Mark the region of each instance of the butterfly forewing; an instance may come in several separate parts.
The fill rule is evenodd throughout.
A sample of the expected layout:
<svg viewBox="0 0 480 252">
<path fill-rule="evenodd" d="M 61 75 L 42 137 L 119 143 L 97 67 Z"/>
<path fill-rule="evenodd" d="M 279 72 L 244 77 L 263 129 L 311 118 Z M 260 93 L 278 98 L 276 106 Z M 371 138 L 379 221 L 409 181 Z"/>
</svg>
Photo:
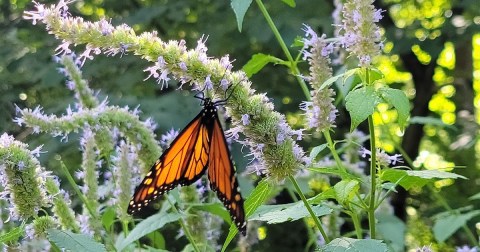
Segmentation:
<svg viewBox="0 0 480 252">
<path fill-rule="evenodd" d="M 179 185 L 190 185 L 200 178 L 208 167 L 208 176 L 210 185 L 229 212 L 234 223 L 242 234 L 246 235 L 246 225 L 244 212 L 243 199 L 240 193 L 235 171 L 221 125 L 217 115 L 216 103 L 205 97 L 203 110 L 187 126 L 164 152 L 152 167 L 135 191 L 127 211 L 131 214 L 139 211 L 159 196 Z"/>
<path fill-rule="evenodd" d="M 152 167 L 138 187 L 136 188 L 133 196 L 128 208 L 127 212 L 131 214 L 139 211 L 159 196 L 179 185 L 188 185 L 196 181 L 204 173 L 208 160 L 209 143 L 207 127 L 202 122 L 200 113 L 195 119 L 190 122 L 187 126 L 164 152 Z"/>
</svg>

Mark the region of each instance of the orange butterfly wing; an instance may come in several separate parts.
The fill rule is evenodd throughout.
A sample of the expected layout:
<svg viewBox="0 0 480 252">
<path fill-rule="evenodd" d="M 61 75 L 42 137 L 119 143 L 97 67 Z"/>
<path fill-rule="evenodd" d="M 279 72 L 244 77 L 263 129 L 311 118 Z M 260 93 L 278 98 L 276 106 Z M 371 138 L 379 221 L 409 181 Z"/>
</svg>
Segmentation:
<svg viewBox="0 0 480 252">
<path fill-rule="evenodd" d="M 202 176 L 208 163 L 209 149 L 209 133 L 207 127 L 202 120 L 202 111 L 198 116 L 191 121 L 164 152 L 152 167 L 143 180 L 137 188 L 129 204 L 127 212 L 131 214 L 139 211 L 157 197 L 174 188 L 178 185 L 190 185 Z"/>
<path fill-rule="evenodd" d="M 244 208 L 244 202 L 240 192 L 234 166 L 231 160 L 229 151 L 225 137 L 218 118 L 215 118 L 213 125 L 213 129 L 210 146 L 209 164 L 208 171 L 208 176 L 212 190 L 216 191 L 217 195 L 229 212 L 233 221 L 241 233 L 245 236 L 246 234 L 246 226 Z"/>
</svg>

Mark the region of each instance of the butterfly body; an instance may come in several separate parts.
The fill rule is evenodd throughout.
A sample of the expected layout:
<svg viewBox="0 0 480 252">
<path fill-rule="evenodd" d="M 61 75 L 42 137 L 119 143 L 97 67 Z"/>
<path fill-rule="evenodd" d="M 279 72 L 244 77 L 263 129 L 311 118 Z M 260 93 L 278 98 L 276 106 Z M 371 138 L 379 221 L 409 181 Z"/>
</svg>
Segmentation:
<svg viewBox="0 0 480 252">
<path fill-rule="evenodd" d="M 246 235 L 246 226 L 243 203 L 234 167 L 221 125 L 218 116 L 217 105 L 223 101 L 215 102 L 208 98 L 201 98 L 203 102 L 203 108 L 200 112 L 178 135 L 155 163 L 135 191 L 127 211 L 130 214 L 138 212 L 152 201 L 179 185 L 183 186 L 192 184 L 199 179 L 207 171 L 210 187 L 217 195 L 229 212 L 234 223 L 242 234 Z"/>
</svg>

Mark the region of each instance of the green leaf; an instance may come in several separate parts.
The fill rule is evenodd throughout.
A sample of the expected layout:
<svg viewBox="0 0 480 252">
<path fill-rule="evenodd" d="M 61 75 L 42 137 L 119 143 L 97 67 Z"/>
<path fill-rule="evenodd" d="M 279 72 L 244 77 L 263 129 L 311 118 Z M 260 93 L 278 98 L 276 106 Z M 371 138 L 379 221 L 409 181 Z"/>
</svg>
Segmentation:
<svg viewBox="0 0 480 252">
<path fill-rule="evenodd" d="M 243 66 L 242 70 L 246 73 L 249 78 L 260 71 L 263 67 L 269 63 L 279 63 L 282 61 L 281 60 L 273 56 L 261 53 L 260 53 L 253 55 L 251 59 Z"/>
<path fill-rule="evenodd" d="M 444 123 L 441 119 L 432 117 L 426 117 L 416 116 L 414 117 L 413 117 L 409 120 L 410 124 L 416 124 L 429 125 L 442 127 L 447 128 L 451 128 L 451 129 L 455 128 L 454 126 L 450 125 Z"/>
<path fill-rule="evenodd" d="M 397 217 L 393 215 L 385 214 L 377 214 L 376 216 L 378 221 L 377 226 L 378 234 L 385 240 L 390 242 L 390 244 L 394 250 L 398 252 L 405 251 L 404 245 L 405 237 L 406 226 L 404 222 Z"/>
<path fill-rule="evenodd" d="M 231 2 L 231 6 L 235 14 L 237 22 L 238 29 L 241 33 L 242 29 L 242 26 L 244 17 L 246 13 L 252 2 L 252 0 L 232 0 Z"/>
<path fill-rule="evenodd" d="M 263 204 L 263 203 L 267 198 L 273 188 L 273 186 L 265 179 L 263 179 L 252 192 L 246 200 L 244 205 L 245 207 L 245 213 L 247 217 L 253 214 L 258 207 Z M 222 248 L 222 252 L 224 251 L 233 239 L 238 232 L 237 228 L 232 224 L 230 227 L 229 233 L 224 243 Z"/>
<path fill-rule="evenodd" d="M 146 235 L 146 236 L 151 242 L 151 244 L 154 248 L 165 249 L 166 245 L 165 237 L 157 230 Z"/>
<path fill-rule="evenodd" d="M 379 240 L 367 239 L 363 239 L 341 238 L 336 238 L 328 244 L 321 247 L 319 251 L 326 252 L 362 252 L 366 251 L 371 252 L 386 252 L 387 248 L 386 244 Z"/>
<path fill-rule="evenodd" d="M 226 211 L 224 206 L 220 203 L 204 203 L 202 204 L 186 204 L 186 205 L 191 207 L 191 208 L 208 212 L 216 215 L 220 217 L 226 222 L 231 225 L 231 219 L 229 213 Z"/>
<path fill-rule="evenodd" d="M 18 227 L 16 227 L 4 234 L 0 235 L 0 244 L 14 241 L 18 241 L 19 238 L 24 235 L 25 231 L 25 226 L 23 223 Z"/>
<path fill-rule="evenodd" d="M 403 91 L 397 89 L 387 88 L 382 88 L 378 90 L 378 91 L 380 95 L 385 101 L 387 103 L 393 106 L 397 110 L 398 116 L 398 122 L 402 128 L 406 126 L 408 117 L 410 113 L 410 105 L 409 101 L 407 97 Z"/>
<path fill-rule="evenodd" d="M 370 83 L 368 84 L 372 84 L 376 81 L 384 78 L 384 75 L 379 69 L 373 68 L 372 67 L 369 71 L 369 77 Z"/>
<path fill-rule="evenodd" d="M 74 251 L 97 252 L 101 252 L 106 251 L 104 245 L 97 242 L 90 237 L 86 235 L 73 233 L 67 230 L 48 229 L 47 232 L 47 239 L 58 247 L 65 250 L 70 251 Z"/>
<path fill-rule="evenodd" d="M 353 75 L 357 72 L 358 68 L 354 68 L 356 69 L 352 69 L 345 72 L 332 77 L 326 80 L 320 87 L 320 89 L 322 89 L 326 87 L 328 87 L 332 84 L 336 82 L 341 78 L 342 78 L 343 76 L 344 80 L 349 78 L 349 77 Z"/>
<path fill-rule="evenodd" d="M 407 190 L 415 186 L 421 187 L 425 185 L 433 179 L 455 179 L 459 178 L 466 179 L 465 177 L 457 174 L 443 171 L 435 170 L 427 170 L 417 171 L 405 170 L 389 169 L 385 169 L 381 174 L 381 179 L 385 181 L 389 181 L 395 183 L 397 183 Z"/>
<path fill-rule="evenodd" d="M 354 180 L 350 180 L 346 179 L 339 182 L 334 186 L 334 190 L 336 194 L 336 198 L 342 205 L 346 205 L 350 201 L 351 201 L 360 188 L 359 183 L 358 181 Z"/>
<path fill-rule="evenodd" d="M 470 197 L 469 196 L 469 200 L 480 200 L 480 193 L 478 193 L 474 195 Z"/>
<path fill-rule="evenodd" d="M 433 231 L 436 241 L 443 242 L 456 232 L 460 228 L 468 221 L 474 217 L 480 215 L 480 210 L 475 210 L 464 214 L 459 214 L 453 213 L 448 216 L 444 216 L 436 221 L 433 227 Z"/>
<path fill-rule="evenodd" d="M 163 227 L 165 224 L 170 223 L 176 221 L 180 219 L 181 215 L 176 213 L 170 213 L 166 214 L 161 212 L 151 216 L 137 224 L 134 229 L 130 232 L 126 238 L 116 245 L 117 250 L 120 251 L 131 243 L 152 232 Z"/>
<path fill-rule="evenodd" d="M 104 226 L 106 230 L 110 230 L 110 228 L 114 222 L 115 220 L 116 215 L 115 208 L 113 207 L 108 207 L 103 213 L 101 217 L 103 226 Z"/>
<path fill-rule="evenodd" d="M 318 204 L 324 200 L 329 199 L 336 199 L 336 194 L 334 189 L 332 188 L 330 188 L 325 191 L 319 194 L 318 194 L 314 197 L 307 200 L 310 203 L 314 204 Z"/>
<path fill-rule="evenodd" d="M 357 176 L 353 174 L 348 173 L 338 169 L 339 168 L 328 168 L 324 167 L 318 168 L 314 167 L 316 168 L 306 168 L 309 170 L 320 173 L 327 174 L 335 175 L 339 176 L 343 179 L 356 179 L 358 180 L 361 179 Z"/>
<path fill-rule="evenodd" d="M 289 6 L 293 8 L 296 7 L 296 3 L 295 0 L 282 0 L 282 2 L 283 2 Z"/>
<path fill-rule="evenodd" d="M 302 201 L 296 203 L 273 205 L 266 205 L 260 206 L 257 210 L 248 220 L 254 220 L 265 221 L 269 224 L 281 223 L 289 221 L 293 221 L 310 216 L 309 212 Z M 331 213 L 333 209 L 323 206 L 319 205 L 311 206 L 311 207 L 316 216 L 323 216 Z"/>
<path fill-rule="evenodd" d="M 315 159 L 317 155 L 327 147 L 327 146 L 326 142 L 325 144 L 320 145 L 313 148 L 312 149 L 310 153 L 310 159 L 313 160 Z"/>
<path fill-rule="evenodd" d="M 396 186 L 398 185 L 394 183 L 386 182 L 388 183 L 384 183 L 380 186 L 384 189 L 388 191 L 392 191 L 397 193 Z"/>
<path fill-rule="evenodd" d="M 363 87 L 349 92 L 345 99 L 346 101 L 346 109 L 349 111 L 352 122 L 351 123 L 351 127 L 350 132 L 355 128 L 369 116 L 373 114 L 375 107 L 380 101 L 380 99 L 375 92 L 374 88 L 370 86 L 366 86 L 368 87 Z"/>
</svg>

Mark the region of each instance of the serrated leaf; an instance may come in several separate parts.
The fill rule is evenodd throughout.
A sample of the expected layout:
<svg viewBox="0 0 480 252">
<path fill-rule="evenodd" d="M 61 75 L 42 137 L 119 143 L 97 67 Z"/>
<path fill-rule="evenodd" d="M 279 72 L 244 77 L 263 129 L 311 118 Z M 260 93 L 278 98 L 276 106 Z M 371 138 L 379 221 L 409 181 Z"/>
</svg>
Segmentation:
<svg viewBox="0 0 480 252">
<path fill-rule="evenodd" d="M 25 231 L 25 226 L 22 222 L 22 225 L 14 228 L 8 232 L 4 234 L 0 235 L 0 244 L 9 242 L 14 241 L 18 241 L 19 238 L 24 235 Z"/>
<path fill-rule="evenodd" d="M 295 0 L 282 0 L 282 2 L 283 2 L 289 6 L 293 8 L 296 7 L 296 3 Z"/>
<path fill-rule="evenodd" d="M 251 59 L 243 66 L 242 70 L 246 73 L 249 78 L 260 71 L 263 67 L 269 63 L 277 63 L 282 61 L 277 58 L 273 56 L 261 53 L 260 53 L 253 55 Z"/>
<path fill-rule="evenodd" d="M 238 28 L 238 29 L 241 33 L 242 29 L 243 20 L 244 18 L 246 13 L 252 2 L 252 0 L 232 0 L 231 2 L 231 6 L 235 14 Z"/>
<path fill-rule="evenodd" d="M 410 105 L 409 101 L 407 97 L 403 91 L 397 89 L 387 88 L 382 88 L 378 90 L 378 91 L 380 95 L 385 101 L 387 103 L 391 105 L 397 110 L 398 118 L 398 122 L 402 128 L 406 126 L 407 120 L 410 113 Z"/>
<path fill-rule="evenodd" d="M 405 251 L 404 244 L 405 238 L 406 226 L 404 222 L 397 217 L 393 215 L 387 214 L 377 214 L 376 216 L 378 221 L 377 226 L 378 234 L 385 240 L 390 242 L 390 244 L 395 251 L 400 252 Z"/>
<path fill-rule="evenodd" d="M 48 229 L 47 232 L 47 239 L 58 247 L 65 250 L 70 251 L 98 252 L 102 252 L 106 250 L 104 245 L 97 242 L 90 237 L 84 234 L 79 234 L 73 233 L 67 230 Z"/>
<path fill-rule="evenodd" d="M 466 179 L 465 177 L 454 173 L 435 170 L 427 170 L 417 171 L 405 170 L 389 169 L 385 169 L 381 174 L 381 180 L 397 183 L 400 185 L 407 190 L 408 190 L 415 186 L 421 187 L 425 185 L 433 179 L 455 179 L 459 178 Z"/>
<path fill-rule="evenodd" d="M 456 214 L 454 213 L 448 216 L 440 218 L 436 221 L 433 227 L 433 231 L 436 241 L 443 242 L 456 232 L 460 228 L 468 221 L 474 217 L 480 215 L 480 210 L 475 210 L 464 214 Z"/>
<path fill-rule="evenodd" d="M 253 213 L 267 198 L 273 188 L 273 186 L 264 178 L 255 188 L 247 199 L 246 199 L 244 204 L 245 208 L 245 213 L 247 217 L 253 214 Z M 233 239 L 238 232 L 237 228 L 232 224 L 230 227 L 229 232 L 225 241 L 222 248 L 222 252 L 224 251 Z"/>
<path fill-rule="evenodd" d="M 319 251 L 326 252 L 366 252 L 364 251 L 373 252 L 386 252 L 387 248 L 386 244 L 379 240 L 367 239 L 363 239 L 341 238 L 336 238 L 328 244 L 321 247 Z"/>
<path fill-rule="evenodd" d="M 248 219 L 251 220 L 265 221 L 269 224 L 281 223 L 289 221 L 293 221 L 310 216 L 308 211 L 303 202 L 300 201 L 295 203 L 274 205 L 264 205 L 259 207 L 255 213 Z M 323 216 L 331 213 L 333 209 L 323 206 L 319 205 L 311 206 L 311 207 L 316 216 Z"/>
<path fill-rule="evenodd" d="M 312 149 L 310 153 L 310 159 L 313 160 L 315 159 L 317 155 L 327 147 L 327 146 L 326 142 L 325 144 L 320 145 L 313 148 Z"/>
<path fill-rule="evenodd" d="M 151 216 L 137 224 L 134 229 L 130 232 L 126 238 L 116 245 L 117 250 L 120 251 L 131 243 L 152 232 L 163 227 L 165 224 L 170 223 L 176 221 L 180 219 L 181 215 L 176 213 L 170 213 L 166 214 L 161 212 Z"/>
<path fill-rule="evenodd" d="M 335 184 L 334 188 L 336 195 L 336 199 L 343 205 L 347 204 L 355 195 L 358 191 L 360 187 L 359 186 L 359 182 L 355 180 L 343 180 Z"/>
<path fill-rule="evenodd" d="M 349 112 L 352 121 L 350 130 L 351 132 L 355 128 L 369 116 L 373 114 L 376 105 L 380 102 L 380 98 L 377 95 L 374 88 L 370 86 L 366 86 L 368 87 L 363 87 L 349 92 L 345 99 L 346 103 L 346 108 Z"/>
</svg>

